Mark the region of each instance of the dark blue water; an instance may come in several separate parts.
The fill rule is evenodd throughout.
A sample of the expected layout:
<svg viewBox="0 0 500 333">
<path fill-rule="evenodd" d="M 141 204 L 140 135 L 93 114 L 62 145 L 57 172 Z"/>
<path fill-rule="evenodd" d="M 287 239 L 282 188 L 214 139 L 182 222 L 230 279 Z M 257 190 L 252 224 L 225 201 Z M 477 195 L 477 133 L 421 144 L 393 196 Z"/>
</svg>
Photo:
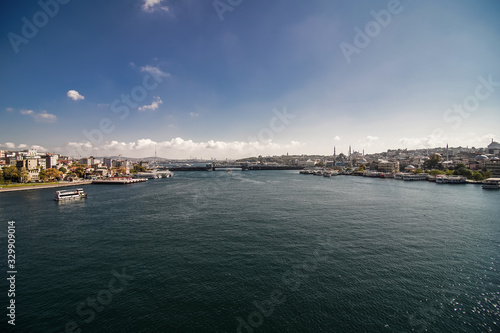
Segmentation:
<svg viewBox="0 0 500 333">
<path fill-rule="evenodd" d="M 86 185 L 87 200 L 59 204 L 53 201 L 53 189 L 0 193 L 2 276 L 6 276 L 6 250 L 7 221 L 16 220 L 17 269 L 16 290 L 16 332 L 205 332 L 500 332 L 500 220 L 500 191 L 486 191 L 475 185 L 453 185 L 341 176 L 330 178 L 300 175 L 295 171 L 250 171 L 246 172 L 179 172 L 172 178 L 125 186 Z M 7 324 L 7 281 L 2 277 L 0 293 L 3 311 L 0 331 L 14 331 Z"/>
</svg>

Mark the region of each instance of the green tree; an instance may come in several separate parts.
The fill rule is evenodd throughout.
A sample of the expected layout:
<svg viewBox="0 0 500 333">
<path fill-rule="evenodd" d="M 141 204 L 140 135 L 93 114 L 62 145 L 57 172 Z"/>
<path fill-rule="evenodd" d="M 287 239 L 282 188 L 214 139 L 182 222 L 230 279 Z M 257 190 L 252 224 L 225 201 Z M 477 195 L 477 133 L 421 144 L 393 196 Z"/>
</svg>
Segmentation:
<svg viewBox="0 0 500 333">
<path fill-rule="evenodd" d="M 11 180 L 9 181 L 17 180 L 18 178 L 18 169 L 14 166 L 3 167 L 3 172 L 4 180 Z"/>
<path fill-rule="evenodd" d="M 484 178 L 482 173 L 478 171 L 473 171 L 472 174 L 472 179 L 476 180 L 477 181 L 482 181 Z"/>
<path fill-rule="evenodd" d="M 442 159 L 440 155 L 436 154 L 433 154 L 428 160 L 424 162 L 424 165 L 423 165 L 425 169 L 442 169 L 442 165 L 441 163 Z"/>
<path fill-rule="evenodd" d="M 358 169 L 358 171 L 365 171 L 366 169 L 366 165 L 365 164 L 361 164 Z"/>
<path fill-rule="evenodd" d="M 67 169 L 64 167 L 60 167 L 59 170 L 61 172 L 64 174 L 67 173 Z"/>
<path fill-rule="evenodd" d="M 81 166 L 78 166 L 75 171 L 75 173 L 79 178 L 83 178 L 85 173 L 85 169 Z"/>
<path fill-rule="evenodd" d="M 28 182 L 29 178 L 29 173 L 24 167 L 20 170 L 18 178 L 22 183 L 24 183 Z"/>
<path fill-rule="evenodd" d="M 145 171 L 145 168 L 144 167 L 139 165 L 140 164 L 136 164 L 132 167 L 134 168 L 131 170 L 132 173 L 143 172 Z"/>
<path fill-rule="evenodd" d="M 4 170 L 0 169 L 0 183 L 4 183 L 4 180 L 3 171 Z"/>
<path fill-rule="evenodd" d="M 60 171 L 54 168 L 51 168 L 46 170 L 48 177 L 52 180 L 61 177 L 63 173 Z"/>
<path fill-rule="evenodd" d="M 414 174 L 419 174 L 423 173 L 423 170 L 420 168 L 415 169 L 414 172 L 413 170 Z"/>
<path fill-rule="evenodd" d="M 492 178 L 492 173 L 489 171 L 483 171 L 482 174 L 484 179 Z"/>
<path fill-rule="evenodd" d="M 43 181 L 44 182 L 48 180 L 49 178 L 49 176 L 46 170 L 43 170 L 39 172 L 39 179 Z"/>
<path fill-rule="evenodd" d="M 430 171 L 429 174 L 433 176 L 444 174 L 445 174 L 445 172 L 440 170 L 434 169 Z"/>
</svg>

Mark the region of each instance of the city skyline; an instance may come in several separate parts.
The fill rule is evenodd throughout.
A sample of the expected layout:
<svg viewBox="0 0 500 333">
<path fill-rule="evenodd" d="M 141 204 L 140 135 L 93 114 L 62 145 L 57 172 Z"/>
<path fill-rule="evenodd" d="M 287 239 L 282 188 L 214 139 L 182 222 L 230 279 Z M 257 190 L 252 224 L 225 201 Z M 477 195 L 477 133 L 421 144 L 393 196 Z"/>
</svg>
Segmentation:
<svg viewBox="0 0 500 333">
<path fill-rule="evenodd" d="M 301 154 L 331 154 L 335 145 L 338 152 L 347 152 L 349 145 L 355 150 L 371 153 L 400 148 L 417 149 L 449 145 L 484 147 L 500 135 L 496 125 L 500 122 L 500 74 L 496 57 L 499 52 L 497 15 L 500 5 L 495 1 L 485 1 L 479 4 L 465 2 L 397 1 L 343 3 L 339 2 L 261 1 L 206 1 L 129 0 L 120 2 L 73 2 L 44 0 L 27 4 L 5 2 L 0 5 L 2 39 L 0 46 L 3 61 L 0 66 L 0 149 L 23 149 L 31 147 L 76 156 L 124 155 L 132 157 L 161 156 L 167 158 L 237 158 L 262 155 Z"/>
</svg>

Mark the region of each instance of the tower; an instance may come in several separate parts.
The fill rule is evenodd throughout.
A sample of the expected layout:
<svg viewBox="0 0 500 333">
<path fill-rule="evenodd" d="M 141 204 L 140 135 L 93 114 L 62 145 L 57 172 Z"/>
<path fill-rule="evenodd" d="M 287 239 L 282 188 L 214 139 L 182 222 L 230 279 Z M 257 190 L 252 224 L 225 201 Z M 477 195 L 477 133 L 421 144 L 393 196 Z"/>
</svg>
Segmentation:
<svg viewBox="0 0 500 333">
<path fill-rule="evenodd" d="M 335 167 L 336 153 L 336 148 L 334 145 L 334 152 L 333 157 L 332 166 Z"/>
<path fill-rule="evenodd" d="M 351 158 L 351 144 L 349 147 L 349 158 L 348 158 L 350 162 Z"/>
<path fill-rule="evenodd" d="M 449 159 L 449 148 L 447 143 L 446 150 L 446 161 L 450 160 Z"/>
</svg>

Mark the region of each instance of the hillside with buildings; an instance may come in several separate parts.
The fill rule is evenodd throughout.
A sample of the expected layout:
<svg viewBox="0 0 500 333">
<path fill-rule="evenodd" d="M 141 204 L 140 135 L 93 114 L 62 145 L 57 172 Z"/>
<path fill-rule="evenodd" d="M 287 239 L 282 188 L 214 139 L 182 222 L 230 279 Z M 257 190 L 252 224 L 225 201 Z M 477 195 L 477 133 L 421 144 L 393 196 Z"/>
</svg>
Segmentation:
<svg viewBox="0 0 500 333">
<path fill-rule="evenodd" d="M 333 168 L 341 170 L 356 171 L 372 170 L 387 173 L 394 173 L 402 171 L 429 170 L 468 170 L 465 176 L 479 178 L 484 175 L 490 175 L 494 177 L 500 177 L 500 143 L 493 141 L 485 148 L 465 147 L 443 147 L 411 150 L 403 149 L 391 149 L 384 152 L 372 154 L 350 150 L 345 154 L 341 152 L 337 154 L 336 147 L 333 154 L 328 156 L 316 155 L 292 155 L 251 157 L 235 161 L 217 161 L 217 163 L 246 163 L 258 165 L 288 165 L 306 168 L 320 167 Z M 64 180 L 76 178 L 86 178 L 105 177 L 116 174 L 129 174 L 149 168 L 152 164 L 187 163 L 187 161 L 176 161 L 153 157 L 140 159 L 134 158 L 124 158 L 120 156 L 96 158 L 92 156 L 78 159 L 49 152 L 41 152 L 31 149 L 17 151 L 11 150 L 0 150 L 0 183 L 18 182 L 22 183 L 31 182 Z"/>
</svg>

